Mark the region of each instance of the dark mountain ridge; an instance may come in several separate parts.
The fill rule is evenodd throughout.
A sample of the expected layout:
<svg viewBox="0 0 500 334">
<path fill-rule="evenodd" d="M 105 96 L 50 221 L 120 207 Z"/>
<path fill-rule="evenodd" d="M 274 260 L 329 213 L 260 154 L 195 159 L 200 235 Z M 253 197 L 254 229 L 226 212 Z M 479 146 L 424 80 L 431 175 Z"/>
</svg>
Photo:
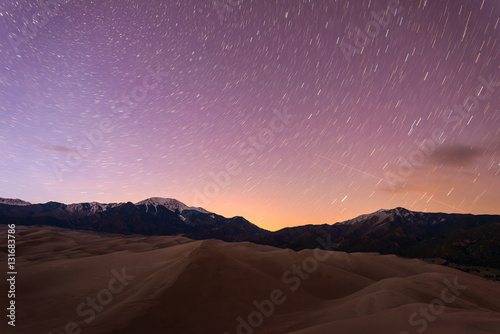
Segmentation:
<svg viewBox="0 0 500 334">
<path fill-rule="evenodd" d="M 389 210 L 381 210 L 346 221 L 330 225 L 310 225 L 291 227 L 272 232 L 263 229 L 238 216 L 229 219 L 201 208 L 190 207 L 174 199 L 154 197 L 137 203 L 119 203 L 103 204 L 94 202 L 73 204 L 68 205 L 56 202 L 33 204 L 19 200 L 0 199 L 0 224 L 13 223 L 24 225 L 48 225 L 74 229 L 80 229 L 123 234 L 166 235 L 181 235 L 194 239 L 218 239 L 226 241 L 250 241 L 255 243 L 296 250 L 316 248 L 320 246 L 318 238 L 329 241 L 332 249 L 349 252 L 378 252 L 384 254 L 394 254 L 406 257 L 441 258 L 453 263 L 500 268 L 500 215 L 451 214 L 439 213 L 415 212 L 400 207 Z"/>
<path fill-rule="evenodd" d="M 396 208 L 391 210 L 380 210 L 372 214 L 361 216 L 352 220 L 331 225 L 309 225 L 283 229 L 272 233 L 250 238 L 252 242 L 297 250 L 318 247 L 317 237 L 331 241 L 335 250 L 350 252 L 378 252 L 384 254 L 393 254 L 413 258 L 442 258 L 455 263 L 500 268 L 500 215 L 451 214 L 415 212 L 402 208 Z"/>
<path fill-rule="evenodd" d="M 91 230 L 101 232 L 124 234 L 162 235 L 182 235 L 194 239 L 203 239 L 214 238 L 229 241 L 238 241 L 243 240 L 249 235 L 255 236 L 270 232 L 256 226 L 242 217 L 227 218 L 207 211 L 201 208 L 190 207 L 174 199 L 152 198 L 134 204 L 130 202 L 122 203 L 103 204 L 94 202 L 67 205 L 62 203 L 52 202 L 41 204 L 18 205 L 0 204 L 0 224 L 14 223 L 24 225 L 47 225 L 75 229 Z"/>
</svg>

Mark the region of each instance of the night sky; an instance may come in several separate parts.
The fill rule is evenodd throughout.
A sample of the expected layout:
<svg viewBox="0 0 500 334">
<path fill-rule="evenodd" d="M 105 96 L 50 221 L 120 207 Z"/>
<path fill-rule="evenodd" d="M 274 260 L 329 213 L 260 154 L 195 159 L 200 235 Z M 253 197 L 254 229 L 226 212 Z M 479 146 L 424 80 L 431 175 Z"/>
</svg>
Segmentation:
<svg viewBox="0 0 500 334">
<path fill-rule="evenodd" d="M 136 202 L 152 196 L 169 197 L 227 216 L 239 215 L 262 227 L 273 230 L 287 226 L 332 223 L 384 208 L 405 207 L 411 210 L 468 213 L 500 213 L 500 2 L 496 0 L 397 0 L 243 1 L 74 0 L 64 1 L 5 0 L 0 7 L 0 197 L 23 199 L 32 202 Z"/>
</svg>

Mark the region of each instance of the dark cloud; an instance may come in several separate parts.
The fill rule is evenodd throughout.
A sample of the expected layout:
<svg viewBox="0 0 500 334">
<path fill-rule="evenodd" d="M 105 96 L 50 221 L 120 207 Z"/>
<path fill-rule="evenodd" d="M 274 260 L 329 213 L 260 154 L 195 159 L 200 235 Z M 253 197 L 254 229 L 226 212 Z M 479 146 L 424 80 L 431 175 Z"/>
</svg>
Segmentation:
<svg viewBox="0 0 500 334">
<path fill-rule="evenodd" d="M 481 149 L 470 147 L 463 145 L 455 145 L 451 146 L 443 147 L 438 147 L 429 157 L 429 161 L 433 164 L 438 165 L 442 165 L 452 167 L 461 167 L 470 165 L 474 164 L 476 158 L 483 154 L 483 150 Z"/>
<path fill-rule="evenodd" d="M 71 147 L 60 145 L 48 145 L 50 146 L 45 146 L 45 150 L 58 153 L 77 153 L 76 149 L 75 149 Z"/>
</svg>

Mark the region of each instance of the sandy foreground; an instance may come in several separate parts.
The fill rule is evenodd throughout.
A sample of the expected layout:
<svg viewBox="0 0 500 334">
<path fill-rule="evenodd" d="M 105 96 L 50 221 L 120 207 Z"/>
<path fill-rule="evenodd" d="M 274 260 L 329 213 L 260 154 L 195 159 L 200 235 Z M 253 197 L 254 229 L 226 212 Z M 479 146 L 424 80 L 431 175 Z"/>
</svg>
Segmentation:
<svg viewBox="0 0 500 334">
<path fill-rule="evenodd" d="M 215 240 L 195 241 L 181 237 L 133 237 L 66 230 L 52 227 L 17 227 L 16 327 L 8 326 L 4 310 L 0 333 L 125 333 L 215 333 L 224 334 L 277 333 L 312 334 L 325 333 L 382 334 L 440 333 L 500 333 L 500 284 L 450 268 L 388 255 L 311 250 L 297 252 L 249 243 L 227 243 Z M 1 261 L 0 301 L 4 308 L 8 304 L 7 293 L 6 226 L 0 226 Z"/>
</svg>

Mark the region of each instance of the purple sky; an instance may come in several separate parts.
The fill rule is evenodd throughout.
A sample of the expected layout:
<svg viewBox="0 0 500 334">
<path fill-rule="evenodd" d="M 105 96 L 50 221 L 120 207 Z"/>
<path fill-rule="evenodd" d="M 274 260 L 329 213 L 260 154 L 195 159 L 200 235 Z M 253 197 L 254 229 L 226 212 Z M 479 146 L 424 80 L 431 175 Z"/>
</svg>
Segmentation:
<svg viewBox="0 0 500 334">
<path fill-rule="evenodd" d="M 240 215 L 269 230 L 300 224 L 333 223 L 382 208 L 402 207 L 422 211 L 500 213 L 500 22 L 500 4 L 497 0 L 401 1 L 263 1 L 237 0 L 197 1 L 96 1 L 60 0 L 58 7 L 41 5 L 48 1 L 4 1 L 0 5 L 0 197 L 19 198 L 33 202 L 138 201 L 152 196 L 171 197 L 227 216 Z"/>
</svg>

